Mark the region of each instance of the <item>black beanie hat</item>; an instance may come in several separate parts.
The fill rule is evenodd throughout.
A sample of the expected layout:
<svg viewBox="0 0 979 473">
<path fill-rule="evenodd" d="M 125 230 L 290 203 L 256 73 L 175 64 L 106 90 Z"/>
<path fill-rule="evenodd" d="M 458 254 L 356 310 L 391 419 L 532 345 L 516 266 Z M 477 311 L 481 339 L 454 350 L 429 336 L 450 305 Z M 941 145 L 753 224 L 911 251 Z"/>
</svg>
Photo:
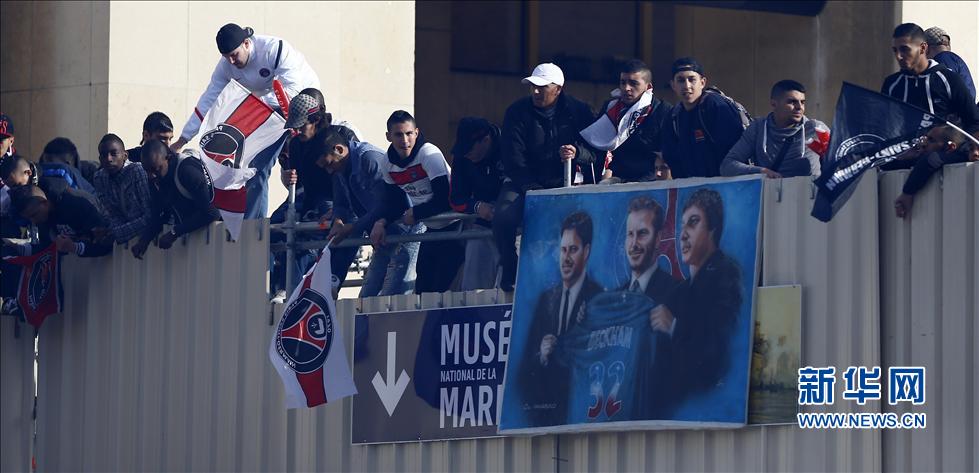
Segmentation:
<svg viewBox="0 0 979 473">
<path fill-rule="evenodd" d="M 252 36 L 254 32 L 251 27 L 242 28 L 235 23 L 230 23 L 223 26 L 218 32 L 216 37 L 216 41 L 219 52 L 223 55 L 231 52 L 240 46 L 245 39 Z"/>
</svg>

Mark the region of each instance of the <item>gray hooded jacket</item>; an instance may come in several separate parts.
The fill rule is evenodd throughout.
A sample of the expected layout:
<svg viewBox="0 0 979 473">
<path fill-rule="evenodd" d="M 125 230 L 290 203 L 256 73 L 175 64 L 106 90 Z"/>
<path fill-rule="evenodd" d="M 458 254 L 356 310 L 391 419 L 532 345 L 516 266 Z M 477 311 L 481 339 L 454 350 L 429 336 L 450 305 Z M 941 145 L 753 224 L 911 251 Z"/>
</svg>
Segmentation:
<svg viewBox="0 0 979 473">
<path fill-rule="evenodd" d="M 773 169 L 784 177 L 805 176 L 817 177 L 820 173 L 820 156 L 813 148 L 819 149 L 819 145 L 809 146 L 816 142 L 828 143 L 829 129 L 825 124 L 818 120 L 803 117 L 803 123 L 787 128 L 778 128 L 775 124 L 771 112 L 767 117 L 754 120 L 744 132 L 739 140 L 730 150 L 721 164 L 720 171 L 722 176 L 731 176 L 760 173 L 762 167 L 772 169 L 784 145 L 788 147 L 777 169 Z M 804 128 L 804 139 L 799 135 Z"/>
</svg>

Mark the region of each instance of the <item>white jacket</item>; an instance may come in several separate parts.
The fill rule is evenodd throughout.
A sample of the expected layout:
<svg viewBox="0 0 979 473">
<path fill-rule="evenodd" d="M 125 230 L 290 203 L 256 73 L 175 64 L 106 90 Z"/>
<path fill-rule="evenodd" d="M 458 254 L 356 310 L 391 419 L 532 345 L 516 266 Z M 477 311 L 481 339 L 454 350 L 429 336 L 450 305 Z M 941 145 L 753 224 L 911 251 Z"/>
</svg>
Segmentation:
<svg viewBox="0 0 979 473">
<path fill-rule="evenodd" d="M 278 79 L 290 99 L 306 88 L 320 88 L 320 82 L 317 75 L 307 62 L 301 53 L 284 40 L 273 36 L 253 35 L 251 38 L 253 46 L 249 60 L 243 69 L 239 69 L 222 57 L 216 66 L 206 89 L 199 99 L 196 107 L 182 130 L 180 137 L 187 141 L 198 133 L 203 118 L 229 81 L 233 78 L 272 107 L 278 109 L 279 105 L 272 88 L 273 79 Z"/>
</svg>

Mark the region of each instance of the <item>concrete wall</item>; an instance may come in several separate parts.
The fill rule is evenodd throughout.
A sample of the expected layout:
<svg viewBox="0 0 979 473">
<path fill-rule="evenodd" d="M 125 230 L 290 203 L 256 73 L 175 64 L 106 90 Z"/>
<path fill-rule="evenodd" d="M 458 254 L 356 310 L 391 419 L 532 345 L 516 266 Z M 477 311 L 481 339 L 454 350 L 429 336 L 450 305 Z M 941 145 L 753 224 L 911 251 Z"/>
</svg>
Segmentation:
<svg viewBox="0 0 979 473">
<path fill-rule="evenodd" d="M 821 15 L 814 17 L 653 3 L 651 7 L 640 9 L 640 14 L 649 16 L 639 23 L 649 27 L 639 34 L 643 41 L 651 41 L 652 47 L 640 47 L 641 54 L 653 69 L 656 94 L 675 102 L 672 92 L 664 86 L 669 79 L 669 65 L 675 57 L 694 55 L 705 67 L 710 81 L 743 103 L 752 114 L 763 115 L 770 110 L 768 98 L 771 85 L 779 79 L 794 78 L 808 86 L 808 115 L 830 123 L 842 81 L 846 80 L 877 90 L 884 77 L 895 69 L 890 50 L 890 35 L 899 18 L 897 2 L 846 2 L 828 2 Z M 416 87 L 416 101 L 419 119 L 430 140 L 444 147 L 451 146 L 456 124 L 463 115 L 480 115 L 500 124 L 506 105 L 529 92 L 515 76 L 455 72 L 450 69 L 451 2 L 425 2 L 418 5 L 417 47 L 419 51 Z M 564 90 L 597 108 L 618 81 L 614 77 L 605 83 L 568 82 Z M 542 5 L 541 16 L 561 14 Z"/>
<path fill-rule="evenodd" d="M 0 400 L 0 431 L 4 440 L 0 443 L 0 472 L 14 472 L 27 471 L 31 463 L 33 423 L 32 413 L 34 402 L 34 327 L 22 322 L 16 323 L 14 317 L 2 316 L 0 321 L 0 377 L 3 385 Z"/>
<path fill-rule="evenodd" d="M 401 108 L 414 112 L 414 2 L 235 2 L 233 9 L 225 2 L 113 2 L 3 2 L 0 7 L 4 21 L 0 61 L 2 72 L 0 108 L 14 119 L 17 138 L 15 145 L 22 154 L 36 159 L 45 143 L 59 134 L 75 141 L 83 158 L 97 160 L 96 143 L 107 130 L 119 135 L 129 147 L 139 143 L 143 118 L 156 109 L 170 116 L 179 132 L 204 89 L 219 57 L 213 38 L 220 26 L 230 21 L 252 27 L 256 32 L 284 37 L 303 53 L 318 74 L 331 112 L 354 123 L 370 141 L 384 147 L 384 121 L 393 110 Z M 270 203 L 271 208 L 284 200 L 286 191 L 276 179 L 272 179 Z"/>
<path fill-rule="evenodd" d="M 684 6 L 676 7 L 676 31 L 675 56 L 693 55 L 705 66 L 709 82 L 718 86 L 745 105 L 753 115 L 764 115 L 770 111 L 769 99 L 771 84 L 782 79 L 796 79 L 807 87 L 807 115 L 831 123 L 837 98 L 843 81 L 878 90 L 885 76 L 895 69 L 890 50 L 890 37 L 897 20 L 895 9 L 898 2 L 828 2 L 820 15 L 814 17 Z"/>
<path fill-rule="evenodd" d="M 36 160 L 47 142 L 58 136 L 68 137 L 76 144 L 83 159 L 97 159 L 96 144 L 107 129 L 109 17 L 109 2 L 40 2 L 11 1 L 0 3 L 0 16 L 3 20 L 3 31 L 0 35 L 0 109 L 12 118 L 15 128 L 15 147 L 21 155 Z"/>
<path fill-rule="evenodd" d="M 901 6 L 901 22 L 914 22 L 925 29 L 934 26 L 938 26 L 948 32 L 952 40 L 951 45 L 953 51 L 964 59 L 972 73 L 974 83 L 979 83 L 979 1 L 950 1 L 940 2 L 924 1 L 902 1 Z"/>
</svg>

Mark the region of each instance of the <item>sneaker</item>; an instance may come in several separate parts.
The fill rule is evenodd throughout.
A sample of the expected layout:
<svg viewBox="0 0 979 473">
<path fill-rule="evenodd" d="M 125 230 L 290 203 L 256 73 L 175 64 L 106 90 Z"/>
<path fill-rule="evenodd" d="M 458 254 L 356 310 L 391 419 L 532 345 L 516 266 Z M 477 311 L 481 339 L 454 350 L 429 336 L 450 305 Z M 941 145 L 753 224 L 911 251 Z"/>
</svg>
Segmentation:
<svg viewBox="0 0 979 473">
<path fill-rule="evenodd" d="M 271 304 L 284 304 L 286 298 L 286 294 L 285 290 L 277 290 L 273 298 L 270 300 Z"/>
</svg>

